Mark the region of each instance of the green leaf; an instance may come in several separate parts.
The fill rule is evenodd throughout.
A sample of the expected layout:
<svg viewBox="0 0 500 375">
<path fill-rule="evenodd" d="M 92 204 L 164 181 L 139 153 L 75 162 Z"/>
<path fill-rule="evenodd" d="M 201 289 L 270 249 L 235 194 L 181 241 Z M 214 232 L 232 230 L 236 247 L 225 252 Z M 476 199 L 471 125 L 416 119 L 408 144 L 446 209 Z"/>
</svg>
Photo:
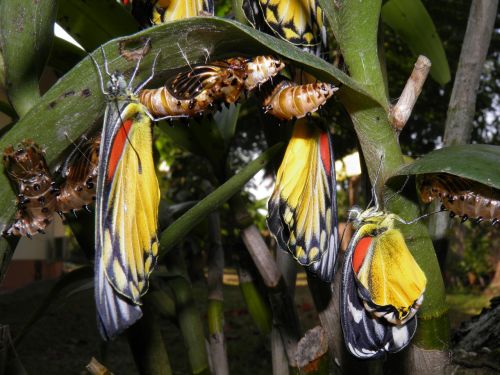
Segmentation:
<svg viewBox="0 0 500 375">
<path fill-rule="evenodd" d="M 430 73 L 433 79 L 442 85 L 450 81 L 451 77 L 448 63 L 444 49 L 434 24 L 429 14 L 420 0 L 389 0 L 382 8 L 382 20 L 394 30 L 404 41 L 415 56 L 423 55 L 429 58 L 432 63 Z"/>
<path fill-rule="evenodd" d="M 235 132 L 239 113 L 241 105 L 240 104 L 232 105 L 227 108 L 225 107 L 220 111 L 214 114 L 214 120 L 225 143 L 227 148 Z"/>
<path fill-rule="evenodd" d="M 102 44 L 113 38 L 134 33 L 138 31 L 139 27 L 136 21 L 132 16 L 120 3 L 115 0 L 59 0 L 58 5 L 57 22 L 63 28 L 88 51 L 93 50 Z"/>
<path fill-rule="evenodd" d="M 414 162 L 404 166 L 395 172 L 393 176 L 403 176 L 442 172 L 473 180 L 500 190 L 500 171 L 497 167 L 500 159 L 500 146 L 477 144 L 467 144 L 448 147 L 433 151 L 425 155 Z"/>
<path fill-rule="evenodd" d="M 0 2 L 0 49 L 3 58 L 5 79 L 5 84 L 10 101 L 20 116 L 28 112 L 40 96 L 38 81 L 45 65 L 52 44 L 53 32 L 53 26 L 56 8 L 55 0 L 35 2 L 28 0 L 20 0 L 15 2 L 5 1 Z"/>
</svg>

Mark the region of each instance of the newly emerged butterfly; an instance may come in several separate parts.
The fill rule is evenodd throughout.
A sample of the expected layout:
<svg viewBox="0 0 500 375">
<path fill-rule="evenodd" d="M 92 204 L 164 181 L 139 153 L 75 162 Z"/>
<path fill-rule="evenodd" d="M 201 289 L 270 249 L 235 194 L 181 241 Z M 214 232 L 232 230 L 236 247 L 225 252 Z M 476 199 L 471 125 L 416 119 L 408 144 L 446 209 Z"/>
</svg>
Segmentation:
<svg viewBox="0 0 500 375">
<path fill-rule="evenodd" d="M 251 24 L 257 29 L 272 34 L 312 52 L 319 55 L 322 51 L 326 50 L 326 29 L 324 24 L 323 13 L 316 0 L 243 0 L 242 7 L 246 17 Z"/>
<path fill-rule="evenodd" d="M 158 252 L 157 225 L 160 194 L 152 152 L 152 131 L 151 116 L 144 105 L 140 103 L 137 94 L 152 78 L 152 76 L 135 88 L 131 87 L 139 66 L 139 61 L 128 84 L 121 72 L 109 73 L 103 49 L 104 68 L 109 80 L 105 90 L 99 65 L 95 62 L 101 82 L 101 88 L 107 101 L 99 153 L 99 164 L 97 176 L 96 204 L 95 263 L 95 297 L 100 331 L 104 339 L 112 338 L 134 323 L 142 316 L 141 297 L 148 290 L 148 279 L 155 265 Z"/>
<path fill-rule="evenodd" d="M 16 213 L 15 222 L 11 227 L 7 229 L 6 234 L 10 235 L 31 237 L 38 233 L 43 233 L 46 227 L 52 222 L 56 204 L 56 196 L 58 192 L 55 186 L 52 176 L 45 160 L 44 152 L 33 140 L 25 140 L 15 149 L 11 146 L 4 151 L 3 162 L 9 179 L 14 188 L 18 192 L 17 201 L 18 210 Z"/>
<path fill-rule="evenodd" d="M 295 127 L 281 165 L 278 171 L 274 190 L 268 204 L 268 227 L 276 239 L 280 249 L 288 250 L 299 263 L 315 274 L 321 279 L 328 282 L 333 280 L 338 247 L 337 211 L 335 169 L 331 139 L 330 134 L 307 122 L 298 122 Z"/>
<path fill-rule="evenodd" d="M 312 83 L 300 85 L 288 81 L 284 81 L 277 85 L 268 97 L 263 101 L 263 108 L 265 112 L 283 120 L 289 120 L 302 118 L 315 112 L 339 89 L 332 84 L 320 83 Z"/>
<path fill-rule="evenodd" d="M 397 222 L 408 224 L 413 222 L 406 222 L 398 216 L 380 209 L 377 197 L 372 190 L 376 205 L 363 210 L 357 206 L 350 210 L 350 217 L 356 230 L 346 252 L 343 266 L 341 291 L 341 322 L 346 346 L 353 355 L 360 358 L 379 358 L 388 353 L 398 352 L 408 345 L 416 330 L 417 323 L 415 314 L 422 302 L 426 284 L 426 277 L 410 252 L 401 231 L 395 226 Z"/>
<path fill-rule="evenodd" d="M 493 225 L 499 222 L 500 218 L 500 192 L 499 190 L 468 179 L 445 173 L 429 174 L 419 175 L 417 179 L 421 200 L 426 203 L 429 203 L 435 199 L 439 199 L 442 204 L 442 209 L 450 210 L 450 216 L 458 215 L 461 218 L 462 222 L 468 219 L 473 219 L 478 223 L 484 220 L 490 220 Z"/>
</svg>

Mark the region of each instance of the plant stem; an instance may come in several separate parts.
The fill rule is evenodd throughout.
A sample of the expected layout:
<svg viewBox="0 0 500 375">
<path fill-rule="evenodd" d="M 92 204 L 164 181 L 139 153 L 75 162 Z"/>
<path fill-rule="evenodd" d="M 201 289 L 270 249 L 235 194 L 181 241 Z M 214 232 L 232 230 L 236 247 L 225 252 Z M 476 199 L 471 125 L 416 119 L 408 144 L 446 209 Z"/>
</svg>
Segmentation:
<svg viewBox="0 0 500 375">
<path fill-rule="evenodd" d="M 279 152 L 283 145 L 277 144 L 268 149 L 257 158 L 246 166 L 241 171 L 231 178 L 188 211 L 165 230 L 161 235 L 159 257 L 161 258 L 176 244 L 183 238 L 200 222 L 211 212 L 218 208 L 243 187 L 247 181 L 261 169 Z"/>
<path fill-rule="evenodd" d="M 171 375 L 172 373 L 169 360 L 164 343 L 155 314 L 146 302 L 142 307 L 143 317 L 135 324 L 127 330 L 127 336 L 134 359 L 140 375 Z"/>
</svg>

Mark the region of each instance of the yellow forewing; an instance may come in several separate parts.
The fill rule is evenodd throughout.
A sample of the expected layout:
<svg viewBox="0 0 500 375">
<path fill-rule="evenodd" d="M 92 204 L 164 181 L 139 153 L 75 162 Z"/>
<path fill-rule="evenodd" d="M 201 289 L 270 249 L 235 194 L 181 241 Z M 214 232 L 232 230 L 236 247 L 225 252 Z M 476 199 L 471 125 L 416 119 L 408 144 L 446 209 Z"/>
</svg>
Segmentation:
<svg viewBox="0 0 500 375">
<path fill-rule="evenodd" d="M 154 266 L 158 250 L 157 237 L 157 220 L 160 195 L 152 154 L 152 138 L 150 121 L 140 104 L 129 104 L 127 114 L 132 115 L 133 124 L 127 134 L 120 157 L 116 165 L 110 186 L 104 222 L 104 245 L 102 251 L 102 259 L 105 265 L 106 276 L 117 292 L 139 304 L 141 294 L 146 293 L 148 277 Z"/>
<path fill-rule="evenodd" d="M 364 261 L 357 274 L 358 281 L 370 292 L 372 302 L 379 306 L 392 306 L 398 311 L 400 319 L 405 317 L 414 303 L 418 300 L 425 290 L 426 282 L 425 275 L 411 254 L 400 231 L 396 229 L 389 229 L 373 238 L 368 252 Z"/>
<path fill-rule="evenodd" d="M 337 249 L 337 236 L 335 189 L 333 159 L 329 134 L 306 121 L 299 120 L 295 125 L 294 131 L 277 174 L 275 188 L 269 202 L 268 224 L 271 231 L 276 238 L 280 247 L 289 250 L 299 263 L 305 266 L 311 266 L 311 270 L 327 282 L 333 275 L 334 265 Z"/>
</svg>

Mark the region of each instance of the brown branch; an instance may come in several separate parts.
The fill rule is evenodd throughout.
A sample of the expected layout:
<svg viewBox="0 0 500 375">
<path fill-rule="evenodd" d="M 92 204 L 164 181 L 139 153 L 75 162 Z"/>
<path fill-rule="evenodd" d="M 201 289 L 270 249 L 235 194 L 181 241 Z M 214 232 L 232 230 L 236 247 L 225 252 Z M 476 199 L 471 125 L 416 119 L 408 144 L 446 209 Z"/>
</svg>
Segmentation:
<svg viewBox="0 0 500 375">
<path fill-rule="evenodd" d="M 467 27 L 463 42 L 453 88 L 448 109 L 445 127 L 444 142 L 446 146 L 457 144 L 464 144 L 470 142 L 472 128 L 477 96 L 480 80 L 480 76 L 484 68 L 484 64 L 491 38 L 497 13 L 498 0 L 473 0 L 471 5 Z"/>
<path fill-rule="evenodd" d="M 412 112 L 414 106 L 422 90 L 422 88 L 429 73 L 431 66 L 431 62 L 427 57 L 420 55 L 415 63 L 414 68 L 396 105 L 392 106 L 389 113 L 389 121 L 393 127 L 398 133 L 402 131 Z"/>
<path fill-rule="evenodd" d="M 310 329 L 298 343 L 297 358 L 298 366 L 302 374 L 318 375 L 330 373 L 329 372 L 328 342 L 324 331 L 321 326 L 317 326 L 312 329 Z"/>
</svg>

